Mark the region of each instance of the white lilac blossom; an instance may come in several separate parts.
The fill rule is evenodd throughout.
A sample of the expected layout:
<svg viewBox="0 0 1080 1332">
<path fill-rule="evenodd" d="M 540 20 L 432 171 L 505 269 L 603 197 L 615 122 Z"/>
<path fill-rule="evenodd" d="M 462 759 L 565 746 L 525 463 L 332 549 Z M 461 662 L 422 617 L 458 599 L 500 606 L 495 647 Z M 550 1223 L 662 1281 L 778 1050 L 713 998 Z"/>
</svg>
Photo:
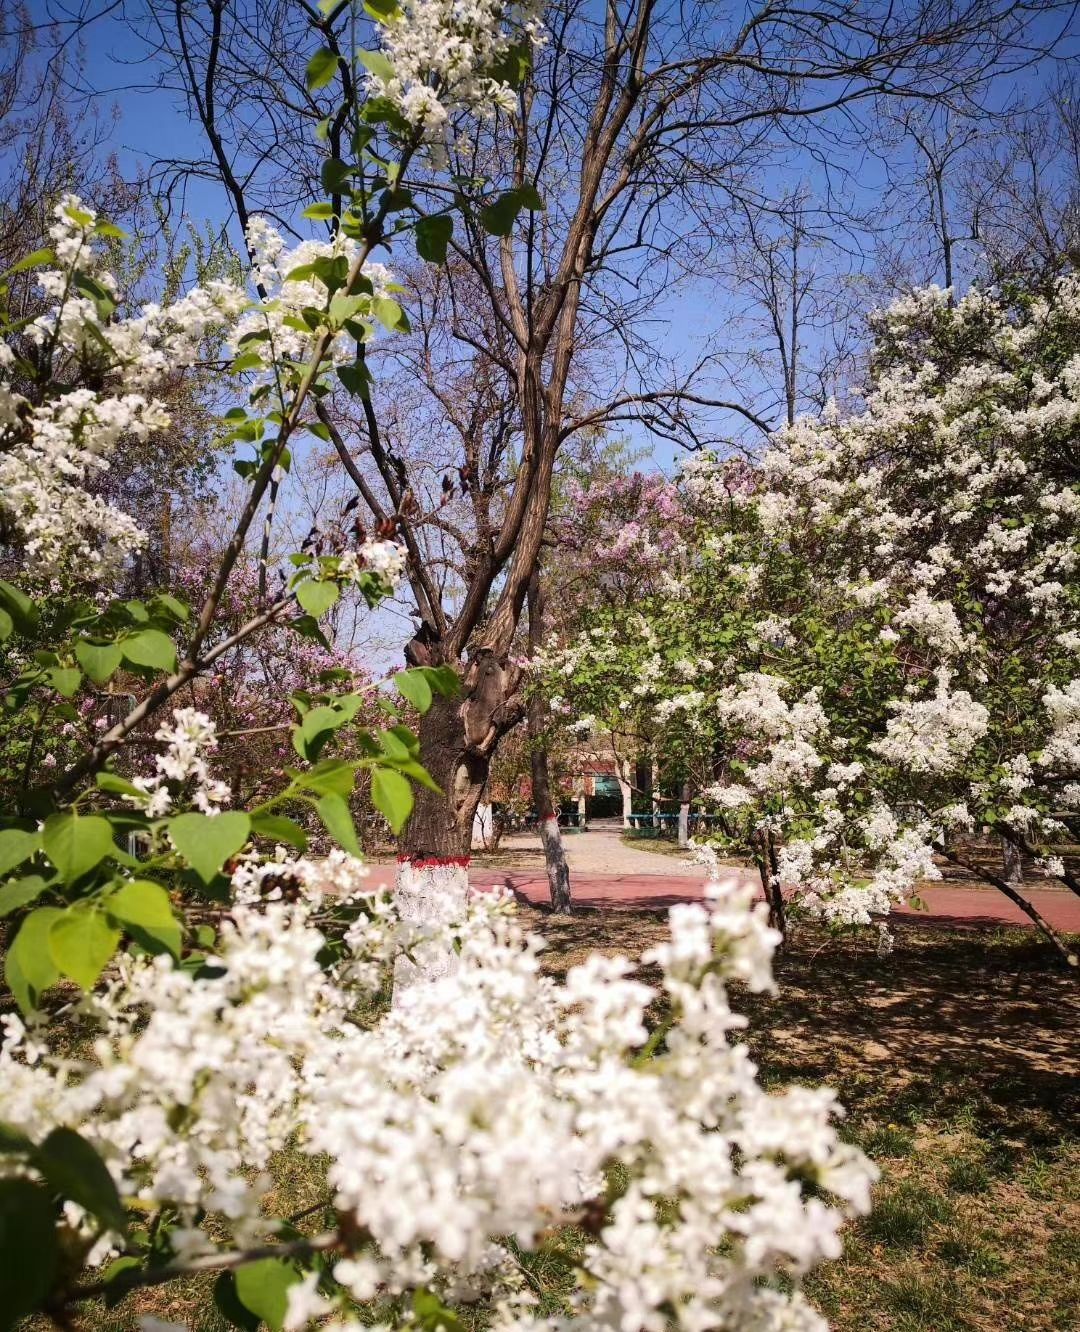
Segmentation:
<svg viewBox="0 0 1080 1332">
<path fill-rule="evenodd" d="M 541 43 L 545 34 L 539 17 L 543 7 L 534 0 L 508 4 L 505 0 L 402 0 L 398 13 L 382 22 L 380 33 L 382 49 L 392 68 L 389 73 L 378 69 L 368 74 L 368 92 L 392 100 L 405 120 L 435 139 L 443 134 L 450 115 L 460 109 L 486 120 L 500 110 L 513 112 L 517 103 L 513 88 L 495 75 L 498 65 L 518 42 Z"/>
<path fill-rule="evenodd" d="M 13 356 L 9 347 L 0 347 L 0 516 L 22 549 L 31 576 L 46 580 L 63 566 L 90 579 L 145 543 L 145 536 L 130 517 L 91 491 L 109 469 L 110 456 L 121 438 L 143 439 L 167 431 L 171 417 L 157 393 L 166 377 L 194 361 L 207 336 L 228 324 L 248 302 L 243 292 L 231 283 L 213 282 L 166 306 L 147 304 L 131 317 L 110 316 L 72 282 L 76 270 L 91 277 L 101 291 L 116 295 L 116 280 L 102 268 L 95 244 L 96 216 L 75 195 L 67 194 L 56 207 L 49 237 L 57 266 L 39 272 L 38 284 L 52 303 L 48 311 L 33 321 L 26 332 L 46 356 L 93 367 L 104 388 L 74 387 L 34 403 L 12 389 Z"/>
<path fill-rule="evenodd" d="M 156 755 L 154 761 L 155 771 L 152 775 L 135 777 L 132 784 L 143 794 L 126 797 L 153 818 L 159 818 L 170 812 L 179 792 L 184 790 L 185 802 L 208 815 L 216 814 L 230 798 L 230 787 L 225 783 L 210 776 L 207 757 L 217 749 L 216 725 L 207 715 L 191 707 L 174 710 L 171 724 L 163 723 L 155 733 L 155 738 L 166 746 L 164 753 Z"/>
<path fill-rule="evenodd" d="M 40 1137 L 58 1124 L 76 1128 L 100 1151 L 121 1193 L 148 1214 L 174 1207 L 180 1221 L 173 1248 L 186 1255 L 263 1242 L 275 1228 L 265 1209 L 273 1157 L 288 1143 L 323 1165 L 335 1207 L 357 1239 L 333 1267 L 337 1288 L 305 1279 L 290 1296 L 287 1326 L 299 1330 L 344 1302 L 428 1287 L 451 1301 L 460 1290 L 486 1291 L 499 1328 L 536 1332 L 556 1327 L 538 1313 L 506 1237 L 531 1247 L 553 1227 L 591 1211 L 615 1177 L 624 1180 L 605 1220 L 600 1211 L 562 1329 L 598 1329 L 825 1328 L 799 1294 L 799 1280 L 817 1261 L 838 1256 L 843 1218 L 867 1210 L 874 1168 L 836 1135 L 836 1099 L 824 1088 L 764 1092 L 738 1033 L 746 1022 L 728 1005 L 727 982 L 771 989 L 770 959 L 778 938 L 738 881 L 712 883 L 703 902 L 672 911 L 669 937 L 642 960 L 656 964 L 673 1021 L 661 1051 L 642 1062 L 647 1010 L 659 993 L 639 980 L 629 959 L 594 956 L 557 982 L 540 969 L 540 940 L 523 932 L 508 900 L 490 892 L 424 925 L 401 917 L 389 896 L 364 892 L 344 861 L 329 876 L 342 876 L 357 911 L 342 958 L 329 973 L 319 964 L 326 940 L 314 922 L 318 893 L 253 904 L 251 866 L 238 869 L 239 900 L 223 923 L 213 963 L 201 976 L 167 958 L 120 958 L 118 975 L 82 1003 L 83 1017 L 101 1029 L 83 1056 L 48 1051 L 19 1024 L 7 1023 L 0 1055 L 0 1115 L 12 1128 Z M 459 965 L 364 1025 L 355 1021 L 356 1003 L 375 998 L 399 955 L 425 941 L 456 949 Z M 276 880 L 325 883 L 327 871 L 278 856 L 270 871 Z M 217 1214 L 212 1235 L 198 1230 L 203 1210 Z"/>
<path fill-rule="evenodd" d="M 304 360 L 310 354 L 313 334 L 299 316 L 306 309 L 326 309 L 329 293 L 328 284 L 314 271 L 320 261 L 341 260 L 346 268 L 351 267 L 362 249 L 359 242 L 339 232 L 330 240 L 307 239 L 290 248 L 278 230 L 266 219 L 258 215 L 250 220 L 245 236 L 252 266 L 251 277 L 262 298 L 238 320 L 229 340 L 235 351 L 241 348 L 244 338 L 261 337 L 275 360 Z M 374 300 L 391 296 L 403 291 L 383 264 L 369 260 L 363 264 L 359 291 Z M 355 359 L 355 343 L 347 336 L 335 338 L 326 354 L 338 365 Z"/>
<path fill-rule="evenodd" d="M 407 552 L 401 544 L 392 541 L 366 540 L 357 551 L 347 551 L 339 560 L 337 572 L 339 577 L 348 581 L 357 581 L 364 572 L 375 572 L 392 590 L 397 588 L 406 572 Z"/>
</svg>

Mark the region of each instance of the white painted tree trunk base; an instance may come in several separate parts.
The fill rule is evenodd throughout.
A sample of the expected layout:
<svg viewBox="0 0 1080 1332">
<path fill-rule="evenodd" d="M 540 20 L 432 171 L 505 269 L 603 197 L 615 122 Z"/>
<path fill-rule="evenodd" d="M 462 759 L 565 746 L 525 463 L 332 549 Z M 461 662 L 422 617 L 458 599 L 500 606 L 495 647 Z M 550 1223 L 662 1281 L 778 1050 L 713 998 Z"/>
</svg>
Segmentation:
<svg viewBox="0 0 1080 1332">
<path fill-rule="evenodd" d="M 465 915 L 469 895 L 468 858 L 438 859 L 430 857 L 414 861 L 402 856 L 398 861 L 395 885 L 395 897 L 401 919 L 421 925 L 435 927 L 460 921 Z M 430 982 L 452 974 L 458 967 L 457 953 L 443 941 L 419 942 L 412 952 L 414 960 L 399 958 L 395 964 L 393 1002 L 395 1006 L 407 1001 L 408 991 L 417 985 Z"/>
</svg>

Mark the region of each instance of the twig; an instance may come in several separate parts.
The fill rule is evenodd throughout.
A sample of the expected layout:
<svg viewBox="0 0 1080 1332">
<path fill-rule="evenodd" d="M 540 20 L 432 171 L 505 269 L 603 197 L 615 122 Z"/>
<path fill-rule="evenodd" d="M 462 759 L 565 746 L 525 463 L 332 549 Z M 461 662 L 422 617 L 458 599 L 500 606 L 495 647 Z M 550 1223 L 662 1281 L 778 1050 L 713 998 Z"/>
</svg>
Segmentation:
<svg viewBox="0 0 1080 1332">
<path fill-rule="evenodd" d="M 64 1303 L 77 1302 L 107 1294 L 118 1295 L 136 1289 L 161 1285 L 178 1278 L 202 1272 L 230 1271 L 257 1261 L 272 1258 L 306 1257 L 342 1246 L 344 1242 L 341 1232 L 336 1230 L 310 1238 L 281 1244 L 270 1244 L 248 1250 L 225 1253 L 214 1253 L 192 1258 L 188 1261 L 130 1273 L 122 1272 L 110 1280 L 104 1280 L 72 1290 L 64 1298 Z"/>
</svg>

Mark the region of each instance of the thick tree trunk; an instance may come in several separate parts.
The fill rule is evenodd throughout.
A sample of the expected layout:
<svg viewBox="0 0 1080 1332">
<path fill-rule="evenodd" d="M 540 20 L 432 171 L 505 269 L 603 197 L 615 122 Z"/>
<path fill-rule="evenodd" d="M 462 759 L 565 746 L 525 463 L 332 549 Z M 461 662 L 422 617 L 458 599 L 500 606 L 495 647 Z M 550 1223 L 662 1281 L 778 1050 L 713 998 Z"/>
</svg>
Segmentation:
<svg viewBox="0 0 1080 1332">
<path fill-rule="evenodd" d="M 491 755 L 499 738 L 521 712 L 510 696 L 515 681 L 490 653 L 480 653 L 464 671 L 462 696 L 448 700 L 437 694 L 419 723 L 420 761 L 441 789 L 437 792 L 416 785 L 414 808 L 400 838 L 396 892 L 404 918 L 434 924 L 462 915 L 468 898 L 468 875 L 474 819 L 487 781 Z M 402 961 L 395 972 L 396 992 L 421 979 L 434 979 L 453 969 L 453 957 L 430 948 L 413 965 Z"/>
<path fill-rule="evenodd" d="M 689 821 L 691 794 L 689 782 L 684 781 L 681 786 L 678 819 L 678 846 L 684 849 L 689 846 Z"/>
</svg>

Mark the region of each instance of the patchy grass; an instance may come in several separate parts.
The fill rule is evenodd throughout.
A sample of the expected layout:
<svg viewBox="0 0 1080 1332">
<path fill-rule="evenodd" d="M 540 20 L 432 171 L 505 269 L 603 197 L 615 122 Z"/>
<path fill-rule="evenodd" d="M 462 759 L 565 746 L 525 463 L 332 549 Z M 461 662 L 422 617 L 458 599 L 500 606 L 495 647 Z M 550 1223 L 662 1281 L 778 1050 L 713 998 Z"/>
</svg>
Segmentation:
<svg viewBox="0 0 1080 1332">
<path fill-rule="evenodd" d="M 882 1171 L 873 1215 L 847 1228 L 843 1258 L 811 1275 L 807 1293 L 837 1332 L 1076 1332 L 1080 1292 L 1080 986 L 1059 971 L 1044 946 L 1020 930 L 940 929 L 916 920 L 897 919 L 895 953 L 878 960 L 870 941 L 832 939 L 815 928 L 799 925 L 777 966 L 779 990 L 774 996 L 736 996 L 751 1018 L 750 1041 L 767 1084 L 828 1082 L 849 1109 L 843 1132 L 872 1156 Z M 557 918 L 529 908 L 523 914 L 550 941 L 544 965 L 557 975 L 595 950 L 633 954 L 659 940 L 665 932 L 663 913 L 620 910 Z M 144 1313 L 203 1332 L 224 1332 L 227 1326 L 211 1305 L 212 1280 L 198 1279 L 130 1297 L 111 1312 L 88 1307 L 73 1324 L 81 1332 L 133 1332 Z M 292 1216 L 320 1203 L 318 1168 L 290 1153 L 276 1164 L 278 1203 Z M 566 1255 L 551 1253 L 522 1259 L 543 1311 L 559 1313 L 570 1278 Z M 316 1232 L 330 1219 L 315 1212 L 298 1224 Z"/>
<path fill-rule="evenodd" d="M 832 939 L 816 928 L 801 924 L 777 964 L 778 994 L 737 998 L 751 1018 L 749 1039 L 767 1082 L 780 1086 L 793 1081 L 832 1084 L 849 1112 L 843 1132 L 870 1154 L 882 1171 L 872 1216 L 847 1228 L 843 1258 L 811 1275 L 807 1292 L 837 1332 L 1074 1332 L 1080 1321 L 1080 989 L 1031 933 L 1015 929 L 943 928 L 897 918 L 895 953 L 878 960 L 869 941 Z M 629 952 L 649 945 L 664 934 L 662 914 L 619 911 L 537 923 L 551 943 L 547 966 L 558 973 L 594 949 Z"/>
<path fill-rule="evenodd" d="M 620 832 L 620 840 L 626 845 L 637 849 L 686 861 L 690 858 L 687 850 L 679 847 L 673 835 L 669 836 L 657 835 L 641 831 L 628 830 Z"/>
</svg>

